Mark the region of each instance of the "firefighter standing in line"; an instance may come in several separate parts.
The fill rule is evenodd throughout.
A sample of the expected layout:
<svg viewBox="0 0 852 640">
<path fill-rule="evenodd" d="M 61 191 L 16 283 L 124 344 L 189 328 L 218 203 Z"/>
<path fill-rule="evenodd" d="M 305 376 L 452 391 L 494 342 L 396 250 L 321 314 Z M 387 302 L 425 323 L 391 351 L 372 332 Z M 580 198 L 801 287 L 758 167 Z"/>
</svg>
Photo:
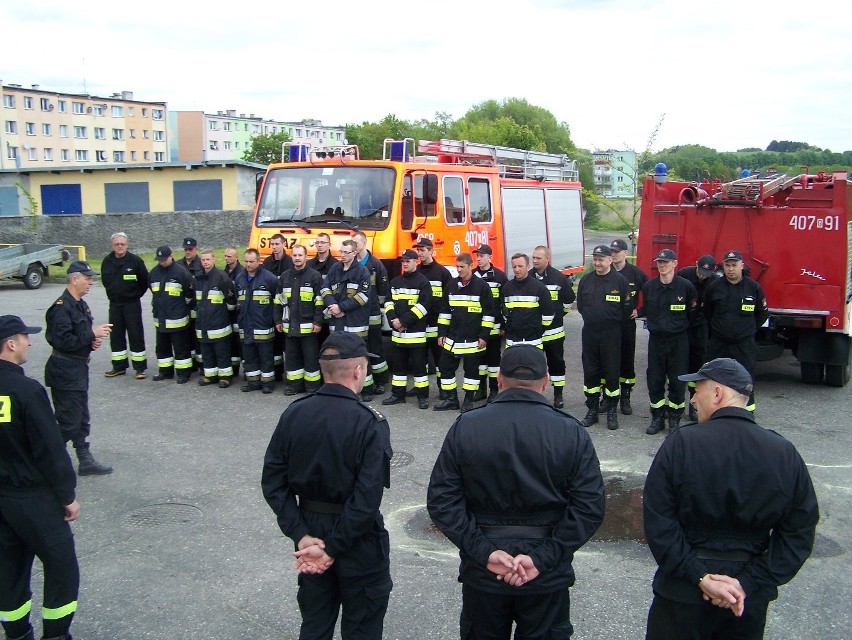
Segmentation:
<svg viewBox="0 0 852 640">
<path fill-rule="evenodd" d="M 297 545 L 295 568 L 299 573 L 297 599 L 302 619 L 300 638 L 331 639 L 339 614 L 341 635 L 344 640 L 381 640 L 384 618 L 393 584 L 389 569 L 389 541 L 380 509 L 384 488 L 390 488 L 390 462 L 392 455 L 389 426 L 384 416 L 358 400 L 369 366 L 365 342 L 357 335 L 338 330 L 322 346 L 319 358 L 325 383 L 316 394 L 295 400 L 281 416 L 265 453 L 262 480 L 263 495 L 274 513 L 281 531 Z"/>
<path fill-rule="evenodd" d="M 757 357 L 755 336 L 758 330 L 768 318 L 768 304 L 762 287 L 754 280 L 744 275 L 742 255 L 739 250 L 731 250 L 723 257 L 724 277 L 717 279 L 706 287 L 704 299 L 704 313 L 708 320 L 709 328 L 708 358 L 733 358 L 743 365 L 752 377 L 753 383 Z M 750 412 L 755 410 L 754 392 L 752 389 L 747 407 Z"/>
<path fill-rule="evenodd" d="M 530 268 L 530 259 L 526 254 L 518 253 L 510 258 L 514 277 L 501 287 L 501 311 L 503 318 L 502 329 L 505 336 L 507 347 L 517 344 L 531 344 L 543 350 L 543 333 L 552 325 L 554 317 L 554 305 L 549 291 L 545 285 L 535 278 L 529 276 Z"/>
<path fill-rule="evenodd" d="M 411 373 L 419 408 L 428 409 L 429 384 L 427 370 L 427 355 L 426 332 L 427 319 L 432 297 L 432 286 L 428 279 L 417 269 L 418 254 L 408 248 L 401 255 L 403 273 L 390 282 L 391 294 L 385 305 L 385 312 L 392 329 L 393 363 L 392 394 L 381 403 L 387 405 L 404 403 L 406 399 L 407 374 Z"/>
<path fill-rule="evenodd" d="M 225 272 L 215 267 L 215 261 L 212 250 L 207 249 L 201 252 L 201 260 L 204 272 L 195 279 L 197 316 L 196 323 L 196 335 L 202 350 L 203 373 L 198 386 L 206 386 L 218 383 L 219 388 L 226 388 L 230 386 L 233 373 L 231 357 L 232 315 L 236 308 L 236 300 L 234 284 Z"/>
<path fill-rule="evenodd" d="M 573 556 L 591 537 L 603 521 L 605 496 L 600 467 L 591 439 L 574 418 L 549 406 L 544 394 L 549 385 L 544 351 L 527 344 L 507 347 L 502 358 L 499 377 L 501 391 L 495 402 L 461 415 L 447 433 L 430 478 L 426 504 L 433 522 L 459 549 L 462 592 L 461 638 L 509 638 L 515 621 L 515 638 L 560 639 L 571 635 L 569 587 L 574 584 Z"/>
<path fill-rule="evenodd" d="M 79 589 L 79 570 L 70 523 L 79 517 L 80 506 L 75 497 L 76 477 L 44 388 L 36 381 L 26 376 L 22 367 L 27 360 L 31 334 L 41 332 L 41 327 L 27 327 L 18 316 L 0 316 L 0 618 L 7 639 L 34 640 L 34 631 L 30 621 L 32 598 L 30 580 L 34 558 L 38 557 L 44 568 L 44 593 L 42 605 L 43 637 L 49 640 L 70 639 L 69 629 L 76 609 Z"/>
<path fill-rule="evenodd" d="M 313 269 L 307 266 L 306 247 L 297 244 L 292 247 L 291 252 L 293 267 L 285 271 L 279 279 L 278 295 L 276 299 L 275 314 L 276 330 L 287 335 L 285 360 L 287 381 L 283 395 L 290 396 L 305 392 L 313 393 L 320 387 L 321 379 L 319 360 L 319 345 L 317 337 L 321 327 L 323 304 L 321 295 L 322 283 L 322 276 Z"/>
<path fill-rule="evenodd" d="M 328 274 L 332 266 L 339 261 L 331 255 L 330 248 L 330 236 L 326 233 L 322 232 L 317 234 L 316 238 L 314 242 L 316 252 L 315 256 L 308 261 L 307 266 L 318 272 L 322 277 L 323 285 L 325 285 Z M 329 321 L 324 315 L 323 317 L 320 331 L 317 336 L 318 342 L 321 346 L 330 334 Z"/>
<path fill-rule="evenodd" d="M 487 391 L 488 395 L 488 402 L 492 402 L 498 394 L 497 379 L 501 354 L 502 340 L 501 332 L 502 322 L 502 317 L 499 311 L 501 299 L 501 288 L 508 280 L 505 272 L 491 264 L 492 248 L 486 244 L 482 244 L 473 252 L 476 256 L 477 266 L 473 273 L 488 284 L 493 297 L 495 312 L 495 322 L 487 340 L 485 352 L 480 364 L 480 386 L 474 397 L 474 401 L 485 399 Z"/>
<path fill-rule="evenodd" d="M 439 361 L 440 384 L 446 399 L 432 408 L 436 411 L 459 410 L 463 413 L 473 408 L 473 398 L 480 385 L 479 364 L 494 322 L 495 304 L 490 288 L 486 282 L 472 275 L 472 257 L 467 253 L 460 253 L 456 259 L 458 277 L 453 279 L 449 286 L 445 305 L 438 317 L 438 344 L 443 348 Z M 461 359 L 464 363 L 463 367 L 464 375 L 463 383 L 464 399 L 460 406 L 457 390 L 456 373 Z"/>
<path fill-rule="evenodd" d="M 194 367 L 191 352 L 191 338 L 189 333 L 190 319 L 190 310 L 194 307 L 195 297 L 192 277 L 187 269 L 179 266 L 173 259 L 170 247 L 164 245 L 157 249 L 156 256 L 158 263 L 150 272 L 150 286 L 152 293 L 152 310 L 156 335 L 156 353 L 158 360 L 158 372 L 151 380 L 160 381 L 177 377 L 177 384 L 183 384 L 189 381 Z"/>
<path fill-rule="evenodd" d="M 652 420 L 645 433 L 652 435 L 664 429 L 666 417 L 670 431 L 678 429 L 685 407 L 685 383 L 677 378 L 688 373 L 689 340 L 688 331 L 697 312 L 698 296 L 694 286 L 686 280 L 674 274 L 677 266 L 676 254 L 670 249 L 662 249 L 655 258 L 659 276 L 648 280 L 643 287 L 643 311 L 649 332 L 647 380 Z M 666 405 L 666 382 L 668 382 L 668 405 Z"/>
<path fill-rule="evenodd" d="M 232 322 L 231 347 L 231 360 L 233 376 L 237 376 L 239 372 L 241 361 L 241 344 L 239 334 L 239 327 L 236 322 L 236 308 L 231 316 Z M 224 256 L 226 265 L 224 270 L 233 282 L 238 274 L 242 272 L 244 268 L 238 259 L 238 251 L 236 247 L 232 245 L 225 249 Z"/>
<path fill-rule="evenodd" d="M 621 345 L 621 331 L 634 309 L 630 296 L 630 289 L 626 279 L 612 267 L 611 249 L 605 245 L 598 245 L 593 249 L 592 260 L 594 271 L 583 276 L 577 289 L 577 308 L 583 318 L 582 339 L 582 360 L 584 380 L 584 390 L 588 411 L 582 423 L 585 428 L 597 423 L 601 394 L 605 397 L 604 409 L 607 414 L 607 428 L 613 430 L 618 428 L 618 398 L 620 394 L 619 380 Z"/>
<path fill-rule="evenodd" d="M 625 415 L 632 415 L 632 409 L 630 399 L 636 376 L 635 371 L 636 319 L 638 315 L 639 300 L 639 294 L 648 277 L 642 270 L 627 261 L 627 244 L 624 240 L 616 239 L 610 245 L 612 257 L 612 268 L 624 276 L 628 283 L 630 291 L 632 310 L 631 314 L 623 325 L 621 338 L 620 373 L 620 405 L 621 413 Z"/>
<path fill-rule="evenodd" d="M 109 300 L 109 321 L 112 325 L 110 344 L 112 355 L 112 367 L 104 375 L 109 378 L 125 375 L 128 365 L 128 340 L 130 347 L 129 359 L 135 372 L 136 379 L 144 379 L 147 366 L 147 361 L 141 305 L 141 300 L 148 288 L 148 270 L 141 258 L 127 250 L 128 242 L 126 233 L 118 232 L 111 235 L 112 252 L 105 257 L 102 263 L 101 280 Z"/>
<path fill-rule="evenodd" d="M 712 255 L 703 255 L 698 260 L 695 266 L 688 266 L 678 270 L 677 275 L 689 281 L 696 288 L 698 295 L 698 309 L 688 330 L 689 346 L 689 358 L 688 371 L 697 371 L 707 360 L 708 332 L 708 325 L 703 309 L 703 298 L 707 285 L 715 279 L 722 276 L 716 270 L 716 261 Z M 688 407 L 690 421 L 698 421 L 697 412 L 694 406 L 690 403 Z M 687 386 L 691 400 L 695 390 L 695 382 L 689 382 Z"/>
<path fill-rule="evenodd" d="M 184 268 L 189 272 L 193 279 L 202 274 L 204 270 L 198 252 L 198 245 L 197 240 L 191 237 L 185 237 L 182 243 L 184 254 L 183 258 L 176 261 L 178 265 Z M 201 371 L 202 366 L 201 359 L 202 359 L 200 347 L 196 336 L 195 327 L 196 310 L 193 302 L 189 315 L 190 319 L 188 327 L 192 364 L 192 369 Z"/>
<path fill-rule="evenodd" d="M 293 268 L 293 263 L 291 258 L 286 251 L 286 240 L 282 234 L 277 233 L 270 237 L 270 246 L 272 253 L 262 262 L 262 267 L 278 278 L 287 270 Z M 279 381 L 283 380 L 284 368 L 284 355 L 286 338 L 284 334 L 276 332 L 274 336 L 274 356 L 275 380 Z"/>
<path fill-rule="evenodd" d="M 242 343 L 243 360 L 246 383 L 240 387 L 242 392 L 261 390 L 263 394 L 272 394 L 275 386 L 274 353 L 275 317 L 275 299 L 278 289 L 278 278 L 269 271 L 260 266 L 259 253 L 254 249 L 248 249 L 244 255 L 244 271 L 238 275 L 234 283 L 237 295 L 237 322 Z"/>
<path fill-rule="evenodd" d="M 75 261 L 67 268 L 67 286 L 61 297 L 50 306 L 46 314 L 46 341 L 54 348 L 45 366 L 45 385 L 50 387 L 55 412 L 64 442 L 71 441 L 79 461 L 78 474 L 83 475 L 104 475 L 112 472 L 112 467 L 100 464 L 92 455 L 87 440 L 91 428 L 88 402 L 90 353 L 101 346 L 102 339 L 108 337 L 111 331 L 111 324 L 94 326 L 91 311 L 83 297 L 90 291 L 95 273 L 85 261 Z"/>
<path fill-rule="evenodd" d="M 418 269 L 430 282 L 432 289 L 432 297 L 426 320 L 426 334 L 427 356 L 432 363 L 427 362 L 428 367 L 435 366 L 439 399 L 443 400 L 444 396 L 437 373 L 437 368 L 442 348 L 438 344 L 438 334 L 437 323 L 438 315 L 446 300 L 446 291 L 452 277 L 448 269 L 434 260 L 435 253 L 432 240 L 426 237 L 421 237 L 413 247 L 416 251 L 420 262 Z M 410 391 L 411 395 L 416 395 L 417 389 Z"/>
<path fill-rule="evenodd" d="M 563 390 L 564 392 L 566 367 L 564 350 L 565 344 L 564 316 L 570 311 L 570 307 L 576 298 L 573 288 L 569 279 L 550 264 L 551 252 L 548 247 L 541 245 L 533 250 L 532 260 L 534 268 L 532 274 L 538 280 L 544 283 L 550 292 L 554 313 L 554 321 L 544 332 L 542 337 L 544 349 L 547 358 L 550 378 L 554 393 L 553 406 L 558 409 L 564 408 Z"/>
<path fill-rule="evenodd" d="M 352 236 L 356 249 L 356 260 L 366 267 L 371 277 L 369 330 L 366 341 L 368 350 L 377 356 L 371 358 L 371 371 L 365 386 L 369 388 L 372 382 L 373 393 L 378 396 L 385 392 L 389 368 L 384 355 L 382 332 L 382 313 L 389 291 L 389 281 L 387 271 L 383 263 L 372 255 L 366 247 L 367 240 L 364 232 L 358 231 Z M 372 398 L 366 397 L 364 401 L 368 401 Z"/>
</svg>

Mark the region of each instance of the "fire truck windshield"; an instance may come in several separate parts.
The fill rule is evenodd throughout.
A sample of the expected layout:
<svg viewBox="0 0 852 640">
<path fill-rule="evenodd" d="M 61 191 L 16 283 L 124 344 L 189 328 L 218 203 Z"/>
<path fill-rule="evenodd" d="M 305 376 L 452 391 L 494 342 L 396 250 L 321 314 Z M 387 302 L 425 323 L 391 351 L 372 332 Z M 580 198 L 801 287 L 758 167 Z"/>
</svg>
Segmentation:
<svg viewBox="0 0 852 640">
<path fill-rule="evenodd" d="M 382 229 L 387 227 L 394 195 L 395 170 L 386 167 L 314 166 L 275 169 L 270 171 L 266 178 L 257 213 L 256 226 L 291 224 L 302 227 L 344 226 L 361 229 Z"/>
</svg>

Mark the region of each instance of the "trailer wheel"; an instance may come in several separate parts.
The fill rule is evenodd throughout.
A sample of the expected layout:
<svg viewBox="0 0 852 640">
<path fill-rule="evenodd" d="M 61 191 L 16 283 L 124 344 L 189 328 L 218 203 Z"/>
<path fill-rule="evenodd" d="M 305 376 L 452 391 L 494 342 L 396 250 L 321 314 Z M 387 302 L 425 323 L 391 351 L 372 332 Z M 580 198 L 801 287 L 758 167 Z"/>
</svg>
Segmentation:
<svg viewBox="0 0 852 640">
<path fill-rule="evenodd" d="M 43 283 L 43 272 L 41 267 L 37 265 L 31 265 L 28 269 L 23 279 L 24 284 L 27 289 L 37 289 L 41 287 Z"/>
<path fill-rule="evenodd" d="M 850 373 L 848 365 L 835 365 L 827 364 L 825 368 L 825 381 L 826 385 L 834 387 L 843 387 L 850 381 Z"/>
<path fill-rule="evenodd" d="M 808 362 L 801 362 L 800 364 L 802 381 L 805 384 L 809 384 L 813 385 L 822 383 L 825 373 L 825 368 L 822 363 Z"/>
</svg>

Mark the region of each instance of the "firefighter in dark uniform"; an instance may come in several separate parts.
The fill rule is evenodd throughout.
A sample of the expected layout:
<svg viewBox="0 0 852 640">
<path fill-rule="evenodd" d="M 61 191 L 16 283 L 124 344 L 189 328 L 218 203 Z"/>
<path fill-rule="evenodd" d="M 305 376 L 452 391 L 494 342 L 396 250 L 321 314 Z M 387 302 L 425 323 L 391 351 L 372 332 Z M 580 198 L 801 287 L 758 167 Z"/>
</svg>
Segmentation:
<svg viewBox="0 0 852 640">
<path fill-rule="evenodd" d="M 44 388 L 39 383 L 25 375 L 22 366 L 26 361 L 31 343 L 29 335 L 41 331 L 40 327 L 27 327 L 18 316 L 0 316 L 0 618 L 7 639 L 34 640 L 34 631 L 30 622 L 32 599 L 30 579 L 34 557 L 38 557 L 44 569 L 44 593 L 42 606 L 43 638 L 56 640 L 70 638 L 69 630 L 77 605 L 79 586 L 79 570 L 70 523 L 79 517 L 80 507 L 75 497 L 76 477 Z"/>
<path fill-rule="evenodd" d="M 87 439 L 91 430 L 88 402 L 90 353 L 100 347 L 102 339 L 110 336 L 111 324 L 94 326 L 90 308 L 83 298 L 91 288 L 95 273 L 85 261 L 75 261 L 67 268 L 67 286 L 61 297 L 50 306 L 46 314 L 46 341 L 54 348 L 45 366 L 45 385 L 50 387 L 54 408 L 64 441 L 71 441 L 79 461 L 78 471 L 79 475 L 104 475 L 112 472 L 112 467 L 100 464 L 92 455 Z"/>
<path fill-rule="evenodd" d="M 448 269 L 434 260 L 434 249 L 432 240 L 427 237 L 421 237 L 413 247 L 417 254 L 420 261 L 418 269 L 430 282 L 432 289 L 432 297 L 426 320 L 426 333 L 427 355 L 429 359 L 428 367 L 434 366 L 437 374 L 438 362 L 440 358 L 441 348 L 438 344 L 438 336 L 437 321 L 440 311 L 446 300 L 446 292 L 452 277 Z M 444 399 L 444 394 L 441 388 L 439 378 L 436 374 L 439 399 Z M 416 395 L 416 389 L 411 392 Z"/>
<path fill-rule="evenodd" d="M 727 357 L 735 359 L 747 369 L 754 381 L 754 371 L 757 363 L 756 334 L 758 330 L 766 321 L 769 314 L 767 301 L 762 287 L 754 280 L 743 274 L 743 263 L 741 251 L 731 250 L 723 257 L 724 277 L 714 280 L 705 290 L 704 303 L 704 312 L 709 325 L 708 359 Z M 755 408 L 754 393 L 752 390 L 747 407 L 752 412 Z"/>
<path fill-rule="evenodd" d="M 473 272 L 475 276 L 485 281 L 489 286 L 493 297 L 495 310 L 495 321 L 487 341 L 484 356 L 480 363 L 480 387 L 474 397 L 474 401 L 485 399 L 487 391 L 489 403 L 493 401 L 498 394 L 497 381 L 502 344 L 501 330 L 502 326 L 502 317 L 498 310 L 501 302 L 501 288 L 509 280 L 504 272 L 491 263 L 493 251 L 489 245 L 483 243 L 474 252 L 478 266 Z"/>
<path fill-rule="evenodd" d="M 152 293 L 152 310 L 156 335 L 156 353 L 158 360 L 158 373 L 151 379 L 158 381 L 176 378 L 179 385 L 189 381 L 194 367 L 191 350 L 190 323 L 190 310 L 194 308 L 195 296 L 192 277 L 187 269 L 180 266 L 174 261 L 170 247 L 164 245 L 157 249 L 156 256 L 158 263 L 150 272 L 150 286 Z"/>
<path fill-rule="evenodd" d="M 640 268 L 626 261 L 627 251 L 627 244 L 624 240 L 616 239 L 610 245 L 613 261 L 612 267 L 627 280 L 630 291 L 632 310 L 622 329 L 620 364 L 620 403 L 621 413 L 625 415 L 632 415 L 632 410 L 630 399 L 636 376 L 635 371 L 636 319 L 640 302 L 639 294 L 648 277 Z"/>
<path fill-rule="evenodd" d="M 605 396 L 604 409 L 607 414 L 607 428 L 618 429 L 617 409 L 620 392 L 619 380 L 621 349 L 621 332 L 624 325 L 628 322 L 634 309 L 627 280 L 613 268 L 610 247 L 598 244 L 592 251 L 593 271 L 583 276 L 577 288 L 577 308 L 583 318 L 582 341 L 582 360 L 584 380 L 584 392 L 588 411 L 582 423 L 585 428 L 597 423 L 601 395 Z"/>
<path fill-rule="evenodd" d="M 279 280 L 278 294 L 276 298 L 275 311 L 276 330 L 287 335 L 285 364 L 287 383 L 283 394 L 289 396 L 304 392 L 313 393 L 321 386 L 321 376 L 319 362 L 319 345 L 317 340 L 324 308 L 321 295 L 322 277 L 319 273 L 307 266 L 306 247 L 297 244 L 292 247 L 291 254 L 294 266 L 283 273 Z"/>
<path fill-rule="evenodd" d="M 689 356 L 688 371 L 696 371 L 707 361 L 708 329 L 707 321 L 703 309 L 703 298 L 707 285 L 715 279 L 722 276 L 716 270 L 716 261 L 712 255 L 703 255 L 698 260 L 695 266 L 688 266 L 678 270 L 677 275 L 689 281 L 696 289 L 698 293 L 698 309 L 688 330 L 689 346 Z M 697 422 L 697 413 L 694 407 L 689 403 L 689 419 Z M 691 398 L 694 393 L 695 383 L 690 381 L 687 386 Z"/>
<path fill-rule="evenodd" d="M 126 234 L 120 232 L 112 234 L 111 241 L 113 251 L 105 257 L 102 263 L 101 279 L 109 300 L 109 321 L 112 325 L 112 331 L 110 335 L 110 345 L 112 353 L 111 369 L 104 374 L 108 378 L 125 375 L 128 365 L 128 341 L 130 348 L 129 359 L 135 372 L 136 379 L 144 379 L 147 366 L 147 358 L 142 317 L 141 300 L 148 288 L 148 270 L 143 260 L 138 256 L 128 251 L 128 240 Z"/>
<path fill-rule="evenodd" d="M 270 247 L 273 251 L 262 263 L 263 268 L 270 272 L 278 278 L 287 270 L 293 268 L 293 263 L 291 258 L 286 251 L 286 240 L 282 234 L 278 233 L 270 237 Z M 276 332 L 274 336 L 274 356 L 275 380 L 279 381 L 283 380 L 284 368 L 284 355 L 286 338 L 284 334 Z"/>
<path fill-rule="evenodd" d="M 445 393 L 445 400 L 433 407 L 434 411 L 455 410 L 468 411 L 473 408 L 473 399 L 480 385 L 479 364 L 493 326 L 496 306 L 489 285 L 480 278 L 473 277 L 472 257 L 467 252 L 457 255 L 456 264 L 458 277 L 453 279 L 449 286 L 445 305 L 438 317 L 438 342 L 442 349 L 438 365 L 442 389 Z M 459 404 L 457 389 L 456 374 L 460 361 L 463 361 L 463 387 L 464 395 L 463 404 Z"/>
<path fill-rule="evenodd" d="M 407 374 L 412 375 L 415 392 L 420 410 L 428 408 L 429 385 L 427 370 L 427 351 L 426 332 L 428 313 L 432 299 L 433 284 L 417 269 L 418 254 L 408 248 L 401 254 L 402 274 L 393 279 L 390 284 L 390 298 L 385 305 L 385 312 L 392 329 L 391 339 L 393 352 L 392 394 L 382 402 L 383 406 L 402 403 L 406 401 Z"/>
<path fill-rule="evenodd" d="M 231 355 L 232 372 L 234 376 L 238 375 L 242 358 L 241 344 L 239 334 L 239 328 L 236 321 L 236 308 L 232 314 Z M 238 251 L 236 247 L 232 245 L 227 247 L 224 253 L 225 262 L 226 264 L 224 270 L 233 282 L 236 278 L 244 269 L 238 258 Z"/>
<path fill-rule="evenodd" d="M 363 232 L 359 231 L 352 236 L 356 249 L 356 260 L 366 267 L 371 276 L 369 329 L 366 341 L 370 352 L 378 355 L 371 359 L 371 371 L 365 384 L 366 389 L 372 387 L 372 394 L 380 395 L 385 393 L 389 367 L 384 355 L 384 351 L 382 335 L 382 312 L 389 293 L 389 280 L 387 271 L 383 263 L 371 254 L 366 247 L 366 236 Z M 363 401 L 368 401 L 372 398 L 363 396 Z"/>
<path fill-rule="evenodd" d="M 182 245 L 184 253 L 184 257 L 176 261 L 178 265 L 184 267 L 190 274 L 194 278 L 203 274 L 203 267 L 198 252 L 198 243 L 193 237 L 188 237 L 183 240 Z M 193 302 L 190 311 L 190 321 L 188 327 L 189 336 L 193 369 L 201 370 L 201 350 L 196 336 L 195 327 L 196 310 Z"/>
<path fill-rule="evenodd" d="M 321 347 L 320 362 L 325 383 L 317 393 L 294 401 L 282 415 L 266 451 L 262 479 L 263 494 L 275 514 L 281 531 L 295 542 L 299 589 L 297 599 L 302 617 L 300 638 L 331 640 L 342 604 L 341 633 L 342 639 L 380 640 L 392 582 L 389 570 L 389 539 L 380 510 L 384 488 L 390 487 L 390 462 L 392 455 L 387 419 L 358 398 L 367 374 L 369 353 L 363 340 L 353 333 L 334 332 Z"/>
<path fill-rule="evenodd" d="M 463 583 L 462 638 L 510 638 L 513 620 L 517 626 L 514 637 L 546 640 L 571 636 L 569 587 L 574 584 L 573 555 L 593 535 L 603 520 L 605 497 L 599 463 L 591 439 L 575 418 L 551 407 L 543 394 L 549 386 L 546 355 L 533 345 L 515 345 L 504 350 L 498 379 L 501 391 L 494 402 L 461 415 L 448 432 L 433 469 L 427 494 L 427 507 L 433 523 L 460 549 L 459 581 Z"/>
<path fill-rule="evenodd" d="M 532 275 L 548 287 L 553 305 L 554 321 L 544 332 L 542 337 L 544 349 L 548 362 L 549 374 L 554 394 L 553 407 L 560 409 L 564 407 L 563 393 L 564 389 L 566 368 L 564 351 L 565 341 L 564 317 L 570 311 L 570 307 L 576 298 L 571 282 L 567 277 L 551 265 L 551 251 L 547 246 L 539 245 L 533 252 L 532 258 L 533 266 Z"/>
<path fill-rule="evenodd" d="M 241 392 L 250 392 L 260 390 L 265 394 L 272 394 L 275 386 L 274 353 L 275 317 L 275 304 L 279 283 L 278 278 L 270 272 L 260 266 L 259 253 L 254 249 L 248 249 L 244 255 L 245 270 L 237 276 L 234 284 L 237 296 L 237 322 L 242 343 L 243 363 L 247 383 L 241 386 Z"/>
<path fill-rule="evenodd" d="M 529 276 L 530 260 L 526 254 L 519 253 L 512 256 L 511 261 L 514 278 L 501 287 L 501 312 L 503 317 L 502 330 L 506 340 L 507 347 L 517 344 L 530 344 L 543 350 L 543 334 L 552 325 L 554 317 L 554 305 L 549 291 L 545 285 L 537 279 Z"/>
<path fill-rule="evenodd" d="M 315 256 L 308 261 L 307 266 L 315 270 L 322 276 L 324 286 L 331 267 L 338 261 L 332 256 L 330 250 L 330 236 L 326 233 L 318 233 L 314 243 L 316 251 Z M 320 345 L 330 336 L 329 321 L 324 315 L 321 325 L 321 329 L 317 336 L 318 342 Z"/>
<path fill-rule="evenodd" d="M 219 388 L 226 388 L 230 386 L 233 373 L 231 357 L 232 315 L 236 308 L 236 299 L 234 283 L 226 273 L 216 267 L 212 250 L 204 250 L 201 254 L 201 260 L 204 272 L 195 279 L 197 316 L 196 321 L 196 335 L 202 350 L 203 374 L 199 382 L 200 387 L 218 383 Z"/>
<path fill-rule="evenodd" d="M 666 417 L 670 431 L 678 429 L 685 407 L 685 384 L 677 378 L 687 373 L 689 348 L 688 330 L 697 313 L 698 295 L 693 285 L 675 274 L 677 263 L 675 252 L 670 249 L 662 249 L 655 258 L 659 276 L 648 280 L 643 287 L 643 312 L 649 332 L 647 380 L 652 420 L 645 433 L 652 435 L 665 428 Z M 668 381 L 668 404 L 666 404 L 666 385 Z"/>
<path fill-rule="evenodd" d="M 768 603 L 778 597 L 778 587 L 793 579 L 812 551 L 819 514 L 817 500 L 807 466 L 793 445 L 778 434 L 759 426 L 745 406 L 752 387 L 751 374 L 737 361 L 725 357 L 706 363 L 697 373 L 682 376 L 681 380 L 698 382 L 691 402 L 696 406 L 700 423 L 686 425 L 665 439 L 649 469 L 644 489 L 644 525 L 646 538 L 659 567 L 653 581 L 654 598 L 648 613 L 647 640 L 763 639 Z"/>
</svg>

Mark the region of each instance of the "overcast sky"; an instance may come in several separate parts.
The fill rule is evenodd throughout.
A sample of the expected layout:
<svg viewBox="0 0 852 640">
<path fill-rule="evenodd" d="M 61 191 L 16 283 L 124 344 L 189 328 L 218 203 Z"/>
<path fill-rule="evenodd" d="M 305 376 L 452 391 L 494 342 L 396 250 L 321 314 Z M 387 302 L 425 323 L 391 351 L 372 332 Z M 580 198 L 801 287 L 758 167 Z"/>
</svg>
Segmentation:
<svg viewBox="0 0 852 640">
<path fill-rule="evenodd" d="M 391 113 L 404 120 L 432 119 L 439 110 L 460 118 L 471 106 L 484 100 L 520 97 L 545 108 L 570 126 L 575 144 L 585 148 L 645 149 L 658 120 L 666 114 L 653 149 L 696 142 L 725 152 L 747 147 L 765 148 L 772 139 L 802 141 L 835 151 L 852 150 L 852 48 L 849 33 L 852 4 L 849 0 L 768 2 L 663 0 L 468 0 L 386 1 L 290 0 L 235 3 L 148 0 L 144 3 L 41 0 L 28 3 L 3 1 L 0 77 L 3 83 L 40 84 L 42 89 L 105 95 L 130 90 L 136 99 L 168 102 L 169 109 L 214 111 L 229 109 L 277 120 L 319 119 L 330 125 L 376 121 Z"/>
</svg>

